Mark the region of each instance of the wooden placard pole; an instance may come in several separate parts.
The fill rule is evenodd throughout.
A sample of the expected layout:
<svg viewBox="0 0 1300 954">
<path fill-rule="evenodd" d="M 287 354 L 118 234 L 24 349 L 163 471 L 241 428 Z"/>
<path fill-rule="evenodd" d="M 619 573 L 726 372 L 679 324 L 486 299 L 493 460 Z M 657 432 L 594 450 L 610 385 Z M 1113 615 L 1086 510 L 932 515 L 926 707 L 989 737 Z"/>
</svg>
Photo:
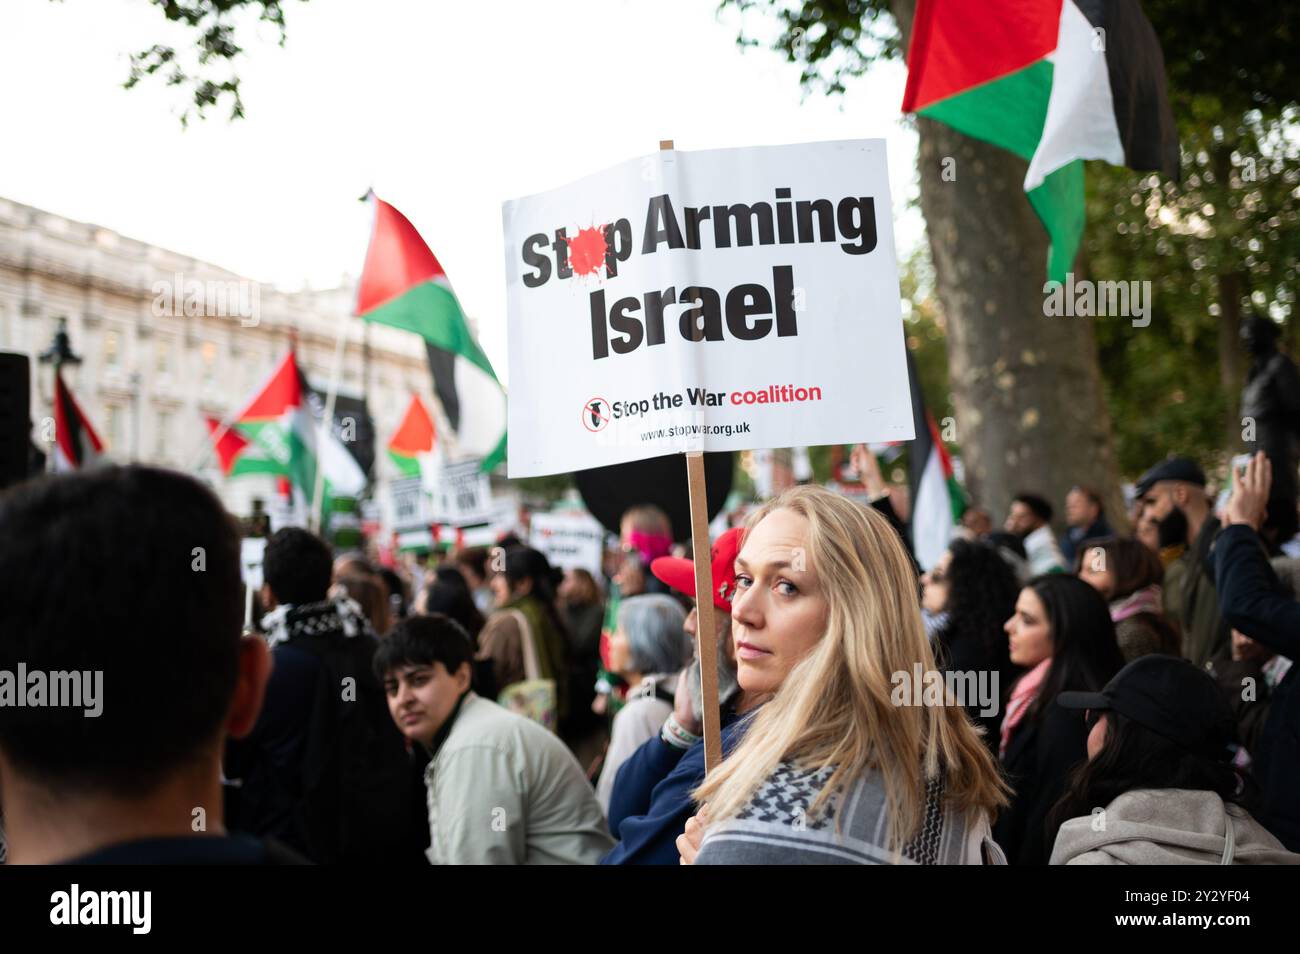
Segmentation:
<svg viewBox="0 0 1300 954">
<path fill-rule="evenodd" d="M 702 711 L 706 775 L 721 763 L 720 720 L 717 666 L 717 640 L 713 594 L 705 471 L 702 451 L 686 453 L 690 505 L 697 614 L 696 652 L 700 663 Z"/>
<path fill-rule="evenodd" d="M 686 452 L 697 614 L 696 653 L 700 665 L 703 733 L 706 775 L 721 763 L 720 715 L 717 668 L 717 640 L 712 585 L 711 550 L 708 522 L 707 493 L 703 451 Z M 673 140 L 660 140 L 660 150 L 674 150 Z"/>
</svg>

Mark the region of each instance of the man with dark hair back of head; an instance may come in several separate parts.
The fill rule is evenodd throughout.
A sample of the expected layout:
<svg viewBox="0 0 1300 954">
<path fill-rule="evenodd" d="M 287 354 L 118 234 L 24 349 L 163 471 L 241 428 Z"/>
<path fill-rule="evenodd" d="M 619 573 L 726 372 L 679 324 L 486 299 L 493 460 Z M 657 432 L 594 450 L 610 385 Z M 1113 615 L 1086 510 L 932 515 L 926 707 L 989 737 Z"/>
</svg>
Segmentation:
<svg viewBox="0 0 1300 954">
<path fill-rule="evenodd" d="M 305 529 L 284 527 L 268 538 L 264 558 L 262 599 L 268 613 L 260 620 L 275 661 L 261 717 L 247 738 L 227 745 L 225 771 L 232 783 L 226 814 L 231 827 L 277 838 L 315 862 L 420 862 L 420 807 L 403 741 L 388 718 L 382 690 L 370 667 L 378 644 L 357 603 L 349 598 L 328 599 L 334 560 L 325 542 Z"/>
<path fill-rule="evenodd" d="M 374 671 L 383 684 L 392 719 L 410 742 L 421 747 L 430 760 L 425 771 L 428 812 L 428 860 L 435 864 L 593 864 L 614 844 L 591 786 L 570 750 L 550 730 L 471 691 L 474 646 L 468 632 L 449 617 L 436 613 L 410 617 L 396 625 L 375 656 Z"/>
<path fill-rule="evenodd" d="M 263 573 L 264 579 L 263 604 L 272 608 L 279 604 L 301 605 L 325 601 L 331 580 L 333 559 L 328 546 L 318 537 L 303 528 L 287 527 L 276 532 L 268 539 L 263 560 Z"/>
<path fill-rule="evenodd" d="M 242 637 L 239 528 L 212 493 L 188 476 L 134 465 L 29 481 L 0 497 L 0 575 L 10 586 L 0 605 L 0 678 L 24 671 L 25 706 L 17 707 L 0 692 L 0 765 L 11 862 L 280 864 L 300 860 L 280 846 L 245 835 L 228 835 L 222 821 L 221 750 L 223 736 L 247 734 L 257 719 L 270 668 L 268 649 L 258 637 Z M 41 685 L 64 690 L 36 701 L 30 692 L 39 673 Z M 65 691 L 80 689 L 70 706 Z"/>
<path fill-rule="evenodd" d="M 1042 496 L 1022 492 L 1013 497 L 1004 526 L 1005 530 L 1021 538 L 1027 555 L 1031 574 L 1036 575 L 1052 572 L 1065 572 L 1067 563 L 1052 533 L 1050 522 L 1054 513 L 1051 506 Z"/>
</svg>

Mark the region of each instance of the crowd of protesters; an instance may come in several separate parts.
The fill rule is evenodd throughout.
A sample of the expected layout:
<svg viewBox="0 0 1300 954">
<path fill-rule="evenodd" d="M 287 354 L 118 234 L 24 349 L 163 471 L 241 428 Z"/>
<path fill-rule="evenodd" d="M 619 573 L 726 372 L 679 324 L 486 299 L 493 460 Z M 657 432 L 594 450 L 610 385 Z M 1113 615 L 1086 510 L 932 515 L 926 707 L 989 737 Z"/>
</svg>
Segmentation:
<svg viewBox="0 0 1300 954">
<path fill-rule="evenodd" d="M 873 454 L 854 450 L 868 504 L 810 484 L 785 490 L 711 543 L 711 592 L 697 595 L 695 571 L 665 513 L 648 504 L 628 510 L 604 573 L 560 569 L 517 539 L 457 551 L 427 566 L 383 566 L 366 552 L 336 553 L 316 534 L 284 527 L 267 539 L 259 591 L 247 594 L 241 581 L 239 528 L 209 489 L 179 473 L 128 465 L 33 481 L 0 495 L 0 575 L 11 587 L 0 607 L 0 673 L 103 673 L 103 712 L 0 700 L 0 842 L 12 863 L 790 864 L 859 863 L 981 864 L 1300 863 L 1300 709 L 1291 662 L 1300 651 L 1299 561 L 1281 555 L 1294 514 L 1277 520 L 1270 462 L 1261 454 L 1231 474 L 1231 492 L 1217 509 L 1202 468 L 1185 458 L 1160 461 L 1137 482 L 1128 520 L 1108 520 L 1098 491 L 1075 486 L 1064 499 L 1065 534 L 1053 532 L 1054 505 L 1039 493 L 1016 492 L 1000 531 L 989 513 L 970 507 L 947 552 L 922 574 Z M 700 597 L 713 606 L 723 762 L 705 774 L 703 678 L 696 652 Z"/>
</svg>

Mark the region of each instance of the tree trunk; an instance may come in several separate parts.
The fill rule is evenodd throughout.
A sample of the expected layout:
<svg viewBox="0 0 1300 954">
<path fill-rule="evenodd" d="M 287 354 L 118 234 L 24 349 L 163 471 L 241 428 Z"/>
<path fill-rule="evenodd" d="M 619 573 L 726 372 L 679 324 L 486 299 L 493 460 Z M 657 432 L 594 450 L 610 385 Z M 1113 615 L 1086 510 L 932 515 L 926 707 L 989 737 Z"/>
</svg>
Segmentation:
<svg viewBox="0 0 1300 954">
<path fill-rule="evenodd" d="M 963 135 L 941 123 L 918 117 L 920 196 L 935 269 L 937 292 L 946 320 L 949 367 L 955 407 L 956 436 L 962 450 L 967 485 L 977 503 L 1000 519 L 1017 491 L 1040 493 L 1054 505 L 1058 528 L 1063 527 L 1063 497 L 1075 483 L 1095 487 L 1105 500 L 1107 517 L 1118 531 L 1127 527 L 1090 318 L 1046 317 L 1044 311 L 1047 235 L 1022 190 L 1027 163 L 1007 151 Z M 894 0 L 893 7 L 907 46 L 914 0 Z M 955 177 L 942 178 L 945 157 L 955 159 Z"/>
</svg>

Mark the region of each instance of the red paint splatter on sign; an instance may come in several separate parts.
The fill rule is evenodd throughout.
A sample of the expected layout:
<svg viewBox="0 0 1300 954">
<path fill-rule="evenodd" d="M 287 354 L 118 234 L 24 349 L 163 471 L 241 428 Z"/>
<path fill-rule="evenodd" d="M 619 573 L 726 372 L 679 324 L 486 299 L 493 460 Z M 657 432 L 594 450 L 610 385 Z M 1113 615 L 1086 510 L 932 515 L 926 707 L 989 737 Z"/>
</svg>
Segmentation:
<svg viewBox="0 0 1300 954">
<path fill-rule="evenodd" d="M 607 249 L 605 234 L 605 226 L 580 229 L 577 235 L 568 240 L 569 262 L 575 275 L 584 276 L 596 274 L 597 270 L 604 266 Z"/>
</svg>

